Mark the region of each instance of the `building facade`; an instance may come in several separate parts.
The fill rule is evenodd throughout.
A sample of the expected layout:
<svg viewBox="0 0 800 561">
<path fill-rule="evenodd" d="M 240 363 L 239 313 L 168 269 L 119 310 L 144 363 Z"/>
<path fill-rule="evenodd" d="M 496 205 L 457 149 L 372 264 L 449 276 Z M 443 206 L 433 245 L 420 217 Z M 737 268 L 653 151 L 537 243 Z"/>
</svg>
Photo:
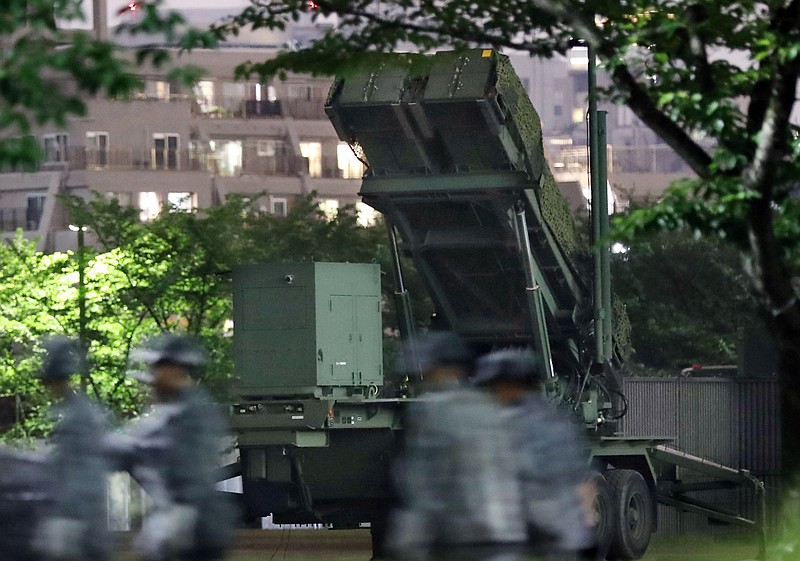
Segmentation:
<svg viewBox="0 0 800 561">
<path fill-rule="evenodd" d="M 258 203 L 261 210 L 284 216 L 297 199 L 315 191 L 323 209 L 329 213 L 346 204 L 360 204 L 357 195 L 364 166 L 338 138 L 323 111 L 331 80 L 296 76 L 266 84 L 233 80 L 235 65 L 255 56 L 269 57 L 269 49 L 197 51 L 181 57 L 179 63 L 201 66 L 207 74 L 192 89 L 168 80 L 166 70 L 141 69 L 144 89 L 126 100 L 88 99 L 86 117 L 71 119 L 67 127 L 36 130 L 46 157 L 35 173 L 0 173 L 0 225 L 6 234 L 20 228 L 32 237 L 38 237 L 45 251 L 72 249 L 76 240 L 56 196 L 62 194 L 89 196 L 92 191 L 118 199 L 121 204 L 137 206 L 144 221 L 155 216 L 166 203 L 188 210 L 220 204 L 231 194 L 250 196 L 265 193 Z M 360 207 L 360 217 L 365 223 L 373 219 L 369 208 Z"/>
</svg>

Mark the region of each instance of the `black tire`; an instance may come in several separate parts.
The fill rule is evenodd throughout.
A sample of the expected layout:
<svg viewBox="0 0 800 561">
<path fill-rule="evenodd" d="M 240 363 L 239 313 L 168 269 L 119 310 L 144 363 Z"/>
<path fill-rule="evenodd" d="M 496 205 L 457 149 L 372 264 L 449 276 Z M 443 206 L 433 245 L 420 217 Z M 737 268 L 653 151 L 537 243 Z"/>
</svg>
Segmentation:
<svg viewBox="0 0 800 561">
<path fill-rule="evenodd" d="M 617 516 L 613 537 L 608 555 L 608 559 L 627 561 L 639 559 L 643 557 L 648 547 L 655 528 L 655 507 L 652 493 L 642 475 L 634 470 L 608 470 L 604 475 L 613 490 L 613 499 L 614 509 Z"/>
<path fill-rule="evenodd" d="M 610 549 L 616 526 L 616 510 L 614 504 L 613 489 L 607 480 L 601 474 L 595 474 L 591 480 L 595 490 L 594 500 L 595 546 L 588 558 L 599 560 L 605 559 L 606 555 Z"/>
</svg>

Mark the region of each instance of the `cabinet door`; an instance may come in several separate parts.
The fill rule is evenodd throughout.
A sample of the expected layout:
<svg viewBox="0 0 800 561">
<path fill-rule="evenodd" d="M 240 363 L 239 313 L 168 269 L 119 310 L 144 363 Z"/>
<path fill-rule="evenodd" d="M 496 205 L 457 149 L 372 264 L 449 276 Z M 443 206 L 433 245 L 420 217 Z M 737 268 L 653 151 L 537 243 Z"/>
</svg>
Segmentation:
<svg viewBox="0 0 800 561">
<path fill-rule="evenodd" d="M 356 318 L 355 329 L 357 366 L 356 371 L 356 383 L 362 385 L 382 383 L 382 326 L 380 308 L 380 298 L 376 296 L 355 296 Z"/>
<path fill-rule="evenodd" d="M 356 370 L 354 342 L 354 326 L 355 322 L 353 296 L 332 295 L 330 301 L 329 329 L 327 338 L 329 342 L 325 350 L 326 358 L 330 368 L 331 385 L 345 384 L 349 385 L 353 384 Z"/>
</svg>

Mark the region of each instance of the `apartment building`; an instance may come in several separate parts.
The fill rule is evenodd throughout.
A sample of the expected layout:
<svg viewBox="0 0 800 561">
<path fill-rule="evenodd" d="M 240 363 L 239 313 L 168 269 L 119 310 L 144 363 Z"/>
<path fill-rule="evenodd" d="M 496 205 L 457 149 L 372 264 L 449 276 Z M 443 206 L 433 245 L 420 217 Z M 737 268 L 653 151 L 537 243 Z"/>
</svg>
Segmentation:
<svg viewBox="0 0 800 561">
<path fill-rule="evenodd" d="M 250 196 L 266 191 L 267 195 L 259 202 L 263 210 L 283 216 L 298 198 L 315 191 L 323 209 L 329 213 L 346 204 L 359 204 L 360 218 L 366 223 L 374 219 L 370 208 L 360 204 L 357 194 L 364 167 L 345 143 L 340 142 L 323 109 L 331 81 L 296 75 L 269 83 L 235 81 L 234 68 L 244 60 L 270 56 L 271 49 L 228 49 L 197 51 L 181 57 L 180 63 L 201 66 L 207 74 L 192 88 L 168 81 L 165 70 L 142 68 L 143 90 L 127 100 L 89 99 L 87 116 L 73 119 L 62 129 L 47 128 L 36 131 L 46 155 L 36 173 L 0 173 L 0 227 L 7 234 L 21 227 L 29 236 L 39 238 L 41 248 L 48 251 L 74 248 L 75 236 L 55 195 L 62 193 L 84 196 L 97 192 L 138 208 L 144 221 L 156 215 L 166 202 L 185 209 L 203 208 L 223 202 L 231 194 Z"/>
<path fill-rule="evenodd" d="M 573 206 L 579 206 L 580 198 L 585 208 L 589 194 L 589 179 L 587 137 L 588 52 L 585 48 L 577 47 L 562 55 L 546 59 L 531 58 L 526 54 L 511 54 L 511 60 L 541 118 L 545 153 L 555 176 Z M 671 148 L 664 143 L 625 106 L 616 105 L 601 99 L 598 108 L 607 112 L 607 152 L 610 201 L 617 200 L 617 209 L 631 200 L 650 200 L 658 198 L 672 181 L 695 175 Z M 600 67 L 597 77 L 599 87 L 607 86 L 608 80 Z"/>
</svg>

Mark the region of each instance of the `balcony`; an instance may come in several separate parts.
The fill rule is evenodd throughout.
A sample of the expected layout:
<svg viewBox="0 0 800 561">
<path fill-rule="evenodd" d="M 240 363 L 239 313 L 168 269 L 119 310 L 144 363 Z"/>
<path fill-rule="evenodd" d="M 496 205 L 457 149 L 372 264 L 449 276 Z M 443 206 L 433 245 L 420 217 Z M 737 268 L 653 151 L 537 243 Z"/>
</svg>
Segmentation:
<svg viewBox="0 0 800 561">
<path fill-rule="evenodd" d="M 205 107 L 198 103 L 192 104 L 192 115 L 212 119 L 254 119 L 291 117 L 295 119 L 312 120 L 328 120 L 324 108 L 324 100 L 304 100 L 294 99 L 269 101 L 249 99 L 225 99 L 221 106 Z"/>
<path fill-rule="evenodd" d="M 279 151 L 270 155 L 259 155 L 255 150 L 248 150 L 238 158 L 226 158 L 225 152 L 203 149 L 160 150 L 130 147 L 117 147 L 104 150 L 70 147 L 67 151 L 67 159 L 59 162 L 41 162 L 39 171 L 77 170 L 142 171 L 201 171 L 224 177 L 235 177 L 245 175 L 270 176 L 289 176 L 306 175 L 312 178 L 360 179 L 363 169 L 351 169 L 346 173 L 339 167 L 338 157 L 323 157 L 307 158 Z"/>
<path fill-rule="evenodd" d="M 608 173 L 672 174 L 677 173 L 691 173 L 690 167 L 668 146 L 664 145 L 652 145 L 648 146 L 633 146 L 629 147 L 607 146 Z M 551 149 L 548 158 L 554 170 L 588 169 L 588 152 L 586 146 L 568 146 L 556 149 Z"/>
<path fill-rule="evenodd" d="M 27 231 L 33 231 L 38 229 L 41 217 L 41 211 L 23 207 L 21 208 L 0 208 L 0 231 L 5 232 L 13 232 L 20 228 Z"/>
</svg>

